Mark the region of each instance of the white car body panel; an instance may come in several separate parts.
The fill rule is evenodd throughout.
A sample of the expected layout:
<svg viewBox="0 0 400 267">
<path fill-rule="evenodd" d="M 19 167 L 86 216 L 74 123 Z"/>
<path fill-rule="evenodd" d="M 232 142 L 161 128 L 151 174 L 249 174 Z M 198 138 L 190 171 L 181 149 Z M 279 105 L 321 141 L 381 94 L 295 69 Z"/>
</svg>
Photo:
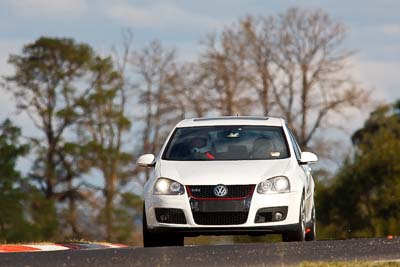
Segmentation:
<svg viewBox="0 0 400 267">
<path fill-rule="evenodd" d="M 299 223 L 299 213 L 301 201 L 304 195 L 306 211 L 306 221 L 311 221 L 311 212 L 314 206 L 314 182 L 308 165 L 299 165 L 288 130 L 283 119 L 277 118 L 254 118 L 233 119 L 228 117 L 215 119 L 191 119 L 182 121 L 172 130 L 155 161 L 155 165 L 150 178 L 145 185 L 144 192 L 147 226 L 150 230 L 160 228 L 176 228 L 199 229 L 216 228 L 227 229 L 236 227 L 249 228 L 267 226 L 280 226 L 291 225 Z M 177 161 L 161 159 L 167 143 L 175 129 L 180 127 L 209 126 L 215 125 L 254 125 L 282 127 L 286 137 L 291 157 L 284 159 L 260 160 Z M 181 195 L 153 195 L 153 187 L 158 178 L 162 177 L 174 180 L 185 186 L 192 185 L 246 185 L 251 184 L 257 186 L 263 180 L 278 176 L 287 176 L 290 182 L 290 193 L 279 193 L 261 194 L 255 189 L 251 198 L 251 203 L 246 223 L 238 225 L 199 225 L 195 223 L 193 218 L 187 190 Z M 257 211 L 262 208 L 269 207 L 280 207 L 288 206 L 288 212 L 285 220 L 276 222 L 256 223 L 254 221 Z M 161 223 L 157 221 L 154 210 L 156 208 L 175 208 L 182 209 L 185 215 L 187 224 L 179 224 Z"/>
</svg>

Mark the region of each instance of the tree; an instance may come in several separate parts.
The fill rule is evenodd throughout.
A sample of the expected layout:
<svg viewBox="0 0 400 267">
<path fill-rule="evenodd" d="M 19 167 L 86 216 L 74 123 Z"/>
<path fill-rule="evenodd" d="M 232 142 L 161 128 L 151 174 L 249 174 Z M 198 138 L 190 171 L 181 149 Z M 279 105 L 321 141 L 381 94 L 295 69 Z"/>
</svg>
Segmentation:
<svg viewBox="0 0 400 267">
<path fill-rule="evenodd" d="M 334 22 L 327 14 L 320 10 L 303 10 L 295 8 L 290 8 L 278 18 L 278 34 L 275 62 L 283 79 L 274 84 L 274 91 L 275 99 L 280 111 L 285 117 L 289 125 L 294 131 L 302 147 L 307 147 L 318 130 L 326 125 L 329 115 L 334 114 L 342 115 L 350 108 L 359 108 L 368 101 L 368 92 L 357 86 L 353 79 L 346 74 L 348 68 L 346 63 L 351 54 L 340 49 L 345 37 L 345 30 L 342 24 Z"/>
<path fill-rule="evenodd" d="M 250 75 L 250 86 L 255 89 L 258 94 L 258 100 L 259 101 L 263 116 L 269 116 L 275 105 L 272 92 L 273 84 L 277 78 L 276 75 L 275 56 L 277 48 L 275 40 L 276 38 L 276 25 L 273 17 L 256 17 L 248 16 L 240 21 L 240 26 L 239 33 L 244 36 L 242 38 L 243 45 L 246 50 L 246 59 L 248 62 L 248 68 L 251 70 Z"/>
<path fill-rule="evenodd" d="M 65 196 L 65 192 L 57 191 L 66 180 L 65 178 L 58 176 L 59 168 L 62 168 L 63 161 L 60 155 L 67 129 L 77 121 L 78 117 L 76 111 L 78 102 L 89 93 L 92 88 L 91 81 L 86 82 L 91 61 L 94 53 L 88 45 L 75 43 L 73 39 L 41 37 L 33 43 L 26 45 L 20 55 L 11 55 L 8 62 L 15 67 L 15 74 L 6 78 L 8 90 L 14 94 L 18 110 L 25 112 L 42 135 L 42 137 L 32 137 L 38 157 L 37 157 L 33 175 L 49 202 L 53 202 Z M 53 213 L 54 221 L 57 217 Z"/>
<path fill-rule="evenodd" d="M 142 146 L 139 152 L 146 153 L 151 153 L 156 154 L 161 147 L 161 142 L 169 131 L 172 125 L 182 118 L 181 107 L 179 101 L 176 101 L 175 87 L 178 79 L 177 63 L 175 50 L 164 48 L 159 41 L 153 41 L 148 46 L 133 54 L 131 63 L 135 70 L 140 84 L 139 88 L 140 94 L 139 99 L 139 103 L 143 108 L 144 112 L 143 117 L 144 125 L 142 137 Z"/>
<path fill-rule="evenodd" d="M 293 8 L 289 8 L 286 12 L 278 16 L 262 17 L 247 16 L 238 23 L 225 28 L 219 35 L 210 35 L 206 41 L 205 50 L 199 59 L 198 64 L 202 69 L 204 85 L 202 91 L 212 92 L 210 101 L 217 112 L 223 115 L 229 115 L 253 113 L 268 116 L 273 114 L 284 117 L 294 132 L 302 148 L 308 147 L 318 131 L 328 127 L 337 126 L 328 121 L 334 115 L 345 116 L 349 110 L 363 107 L 368 101 L 369 92 L 357 84 L 348 73 L 349 67 L 347 63 L 352 54 L 342 49 L 342 44 L 346 33 L 343 25 L 332 20 L 329 15 L 320 10 L 312 10 Z"/>
<path fill-rule="evenodd" d="M 21 187 L 22 179 L 20 172 L 16 170 L 16 164 L 17 160 L 28 152 L 28 146 L 20 143 L 21 130 L 13 125 L 9 119 L 5 119 L 0 126 L 0 203 L 0 242 L 15 242 L 26 239 L 32 238 L 32 234 L 28 231 L 33 229 L 32 228 L 25 215 L 24 201 L 28 199 L 28 197 Z"/>
<path fill-rule="evenodd" d="M 400 122 L 400 118 L 399 114 L 400 110 L 400 100 L 391 105 L 384 105 L 380 106 L 374 111 L 370 115 L 370 116 L 364 124 L 364 127 L 358 130 L 353 134 L 352 139 L 353 144 L 359 147 L 359 152 L 364 152 L 368 150 L 368 146 L 371 145 L 369 140 L 370 136 L 375 134 L 383 129 L 390 129 L 394 131 L 395 136 L 400 137 L 400 132 L 395 128 L 392 127 Z"/>
<path fill-rule="evenodd" d="M 325 185 L 318 195 L 318 205 L 321 222 L 327 230 L 335 228 L 336 233 L 331 230 L 327 232 L 338 237 L 369 236 L 381 236 L 400 231 L 397 221 L 400 219 L 399 201 L 400 187 L 400 168 L 398 152 L 400 148 L 400 128 L 399 103 L 383 106 L 374 111 L 365 123 L 363 128 L 357 131 L 353 136 L 356 152 L 353 159 L 347 160 L 331 184 Z"/>
<path fill-rule="evenodd" d="M 123 150 L 124 140 L 124 135 L 130 131 L 131 123 L 126 115 L 127 97 L 121 74 L 115 69 L 111 58 L 104 58 L 96 57 L 92 65 L 91 70 L 96 77 L 94 84 L 94 90 L 89 93 L 89 95 L 80 101 L 79 105 L 82 111 L 82 116 L 78 124 L 78 138 L 80 145 L 83 149 L 85 161 L 90 161 L 89 166 L 100 170 L 104 180 L 104 187 L 103 192 L 105 200 L 103 211 L 106 232 L 105 237 L 108 242 L 114 240 L 113 231 L 114 225 L 118 222 L 114 220 L 114 202 L 117 195 L 117 183 L 131 176 L 129 167 L 133 160 L 132 154 Z"/>
<path fill-rule="evenodd" d="M 194 117 L 203 117 L 215 110 L 211 96 L 212 94 L 208 89 L 204 81 L 205 76 L 198 64 L 192 63 L 187 63 L 182 65 L 177 66 L 175 78 L 172 84 L 172 96 L 170 98 L 173 102 L 177 112 L 181 118 Z"/>
<path fill-rule="evenodd" d="M 209 35 L 204 42 L 205 51 L 200 56 L 198 62 L 199 70 L 201 73 L 204 91 L 209 91 L 211 105 L 218 114 L 231 116 L 238 114 L 245 115 L 250 112 L 254 102 L 254 98 L 249 90 L 250 76 L 246 67 L 246 48 L 244 42 L 241 41 L 242 36 L 237 31 L 235 27 L 231 28 L 226 28 L 221 34 L 221 36 L 213 35 Z"/>
</svg>

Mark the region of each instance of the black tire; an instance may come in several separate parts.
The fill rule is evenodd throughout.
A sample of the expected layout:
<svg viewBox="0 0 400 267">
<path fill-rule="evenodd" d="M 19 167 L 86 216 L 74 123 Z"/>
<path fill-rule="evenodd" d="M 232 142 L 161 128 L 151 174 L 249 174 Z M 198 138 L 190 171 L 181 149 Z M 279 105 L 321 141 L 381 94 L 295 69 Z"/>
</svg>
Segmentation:
<svg viewBox="0 0 400 267">
<path fill-rule="evenodd" d="M 178 235 L 163 234 L 157 233 L 152 233 L 148 230 L 145 210 L 143 207 L 143 224 L 142 222 L 143 230 L 143 246 L 146 247 L 153 247 L 174 246 L 183 246 L 184 244 L 184 236 Z"/>
<path fill-rule="evenodd" d="M 316 216 L 315 207 L 313 207 L 312 213 L 312 217 L 311 224 L 309 228 L 310 229 L 309 233 L 306 233 L 305 240 L 308 241 L 315 241 L 316 239 Z"/>
<path fill-rule="evenodd" d="M 305 218 L 305 212 L 304 199 L 302 199 L 300 207 L 299 218 L 299 222 L 297 226 L 297 229 L 293 231 L 288 231 L 282 234 L 282 241 L 287 242 L 301 241 L 305 241 L 305 233 L 306 229 Z"/>
</svg>

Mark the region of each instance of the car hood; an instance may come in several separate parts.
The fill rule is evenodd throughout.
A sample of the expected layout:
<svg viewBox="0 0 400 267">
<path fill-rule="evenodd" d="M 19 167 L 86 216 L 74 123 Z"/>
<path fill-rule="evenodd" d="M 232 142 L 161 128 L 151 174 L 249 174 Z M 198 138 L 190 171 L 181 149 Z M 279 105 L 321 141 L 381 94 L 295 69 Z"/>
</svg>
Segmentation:
<svg viewBox="0 0 400 267">
<path fill-rule="evenodd" d="M 278 160 L 269 160 L 225 161 L 164 161 L 166 160 L 160 161 L 159 176 L 173 179 L 185 185 L 204 185 L 227 184 L 257 184 L 263 179 L 281 175 L 283 175 L 288 166 L 290 159 L 280 159 Z"/>
</svg>

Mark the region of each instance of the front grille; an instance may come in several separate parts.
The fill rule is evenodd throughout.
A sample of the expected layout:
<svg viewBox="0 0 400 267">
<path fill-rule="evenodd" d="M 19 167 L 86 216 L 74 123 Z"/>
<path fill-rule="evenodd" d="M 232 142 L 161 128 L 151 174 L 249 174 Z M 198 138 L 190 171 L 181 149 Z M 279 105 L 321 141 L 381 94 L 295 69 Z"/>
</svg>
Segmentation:
<svg viewBox="0 0 400 267">
<path fill-rule="evenodd" d="M 181 209 L 165 208 L 155 208 L 155 212 L 157 221 L 161 223 L 181 224 L 187 224 L 186 219 L 184 214 L 182 210 Z"/>
<path fill-rule="evenodd" d="M 195 223 L 199 225 L 236 225 L 243 224 L 247 221 L 248 213 L 249 212 L 193 212 L 193 215 Z"/>
<path fill-rule="evenodd" d="M 189 185 L 191 186 L 187 186 L 187 190 L 192 197 L 197 198 L 217 198 L 214 194 L 213 192 L 216 185 Z M 223 198 L 244 198 L 249 196 L 253 193 L 255 186 L 256 185 L 226 185 L 226 186 L 228 190 L 228 194 Z"/>
</svg>

